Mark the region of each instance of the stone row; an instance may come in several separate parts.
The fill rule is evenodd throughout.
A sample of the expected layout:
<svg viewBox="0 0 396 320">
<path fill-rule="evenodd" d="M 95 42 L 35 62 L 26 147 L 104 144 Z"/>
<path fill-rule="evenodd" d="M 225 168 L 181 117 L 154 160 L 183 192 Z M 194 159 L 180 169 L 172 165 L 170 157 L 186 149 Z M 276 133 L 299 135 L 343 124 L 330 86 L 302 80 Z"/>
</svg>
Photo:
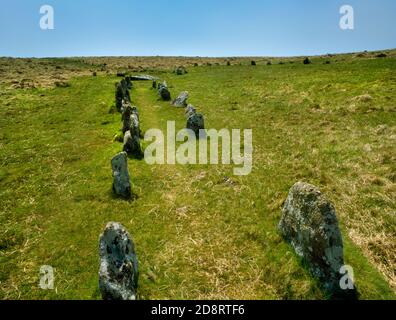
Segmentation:
<svg viewBox="0 0 396 320">
<path fill-rule="evenodd" d="M 172 106 L 179 108 L 185 108 L 185 114 L 187 121 L 186 128 L 192 130 L 197 137 L 199 137 L 199 132 L 205 128 L 204 123 L 204 118 L 202 114 L 196 112 L 196 108 L 191 104 L 188 104 L 189 93 L 186 91 L 182 91 L 171 103 Z M 158 89 L 158 93 L 161 99 L 165 101 L 171 100 L 171 94 L 165 80 L 157 85 L 157 81 L 153 81 L 153 88 Z"/>
<path fill-rule="evenodd" d="M 304 182 L 299 182 L 292 186 L 282 207 L 282 214 L 278 229 L 283 238 L 291 245 L 295 252 L 304 262 L 310 272 L 319 282 L 324 291 L 332 298 L 343 299 L 357 299 L 358 293 L 354 285 L 348 291 L 341 287 L 342 277 L 341 271 L 344 264 L 343 241 L 334 206 L 315 186 Z M 137 298 L 138 276 L 138 263 L 133 241 L 124 227 L 120 223 L 110 222 L 100 237 L 99 246 L 100 257 L 99 286 L 103 299 L 116 300 L 133 300 Z M 139 114 L 137 108 L 131 106 L 128 88 L 133 88 L 125 78 L 117 87 L 116 94 L 120 87 L 124 96 L 121 105 L 124 139 L 124 151 L 116 155 L 111 161 L 113 172 L 113 190 L 117 195 L 127 198 L 131 198 L 131 186 L 128 169 L 128 153 L 136 156 L 140 151 L 140 139 Z M 192 129 L 197 136 L 200 129 L 204 129 L 204 120 L 202 115 L 196 112 L 195 106 L 187 103 L 189 95 L 185 90 L 171 104 L 176 107 L 184 107 L 187 120 L 187 128 Z M 170 92 L 165 81 L 157 85 L 155 80 L 152 87 L 158 89 L 160 97 L 164 99 L 163 92 L 167 91 L 170 101 Z M 347 274 L 346 285 L 353 284 L 353 280 Z"/>
</svg>

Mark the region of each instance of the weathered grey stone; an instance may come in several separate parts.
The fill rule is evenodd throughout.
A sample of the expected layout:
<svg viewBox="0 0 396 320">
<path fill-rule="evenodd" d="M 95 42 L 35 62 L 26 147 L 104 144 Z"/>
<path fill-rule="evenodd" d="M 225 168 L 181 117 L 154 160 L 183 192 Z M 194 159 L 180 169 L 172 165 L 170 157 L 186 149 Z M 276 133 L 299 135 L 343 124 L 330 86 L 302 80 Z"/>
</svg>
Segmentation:
<svg viewBox="0 0 396 320">
<path fill-rule="evenodd" d="M 128 232 L 120 223 L 111 222 L 106 225 L 104 232 L 100 235 L 99 242 L 99 254 L 100 258 L 99 279 L 99 289 L 104 300 L 136 300 L 137 289 L 138 285 L 138 262 L 133 242 Z"/>
<path fill-rule="evenodd" d="M 122 112 L 123 102 L 123 100 L 129 102 L 131 101 L 129 92 L 128 87 L 127 81 L 124 79 L 123 79 L 118 83 L 116 85 L 116 94 L 115 92 L 116 107 L 119 112 Z"/>
<path fill-rule="evenodd" d="M 157 85 L 158 89 L 158 90 L 162 88 L 163 87 L 167 87 L 167 85 L 166 81 L 161 82 L 163 83 L 158 83 L 158 87 Z"/>
<path fill-rule="evenodd" d="M 131 198 L 131 187 L 127 161 L 127 152 L 122 152 L 113 157 L 111 162 L 113 174 L 113 190 L 116 195 L 126 198 Z"/>
<path fill-rule="evenodd" d="M 308 57 L 304 59 L 303 64 L 308 65 L 306 64 L 311 64 L 311 61 Z"/>
<path fill-rule="evenodd" d="M 133 84 L 131 80 L 131 77 L 125 77 L 125 78 L 127 89 L 131 90 L 133 86 Z"/>
<path fill-rule="evenodd" d="M 140 124 L 139 117 L 138 113 L 133 110 L 130 117 L 130 123 L 131 121 L 130 130 L 132 135 L 140 136 Z"/>
<path fill-rule="evenodd" d="M 174 101 L 173 99 L 172 105 L 176 107 L 185 107 L 187 106 L 187 102 L 189 95 L 187 91 L 184 91 L 179 94 L 179 95 Z"/>
<path fill-rule="evenodd" d="M 198 138 L 199 135 L 199 131 L 200 129 L 204 129 L 204 117 L 201 115 L 203 114 L 195 113 L 194 114 L 190 116 L 187 120 L 187 129 L 189 129 L 193 130 L 193 131 Z"/>
<path fill-rule="evenodd" d="M 343 242 L 334 207 L 315 186 L 301 182 L 297 182 L 290 190 L 287 198 L 283 206 L 281 220 L 279 224 L 279 229 L 282 235 L 292 246 L 297 254 L 305 260 L 312 274 L 320 280 L 323 285 L 324 289 L 332 294 L 337 295 L 341 293 L 341 289 L 339 284 L 340 278 L 340 268 L 344 265 L 343 252 Z"/>
<path fill-rule="evenodd" d="M 165 80 L 163 83 L 159 85 L 158 90 L 158 92 L 160 96 L 164 101 L 168 101 L 171 100 L 171 95 L 169 90 L 167 86 Z"/>
<path fill-rule="evenodd" d="M 189 103 L 185 110 L 185 115 L 187 119 L 196 113 L 196 110 L 194 106 L 190 104 Z"/>
<path fill-rule="evenodd" d="M 124 140 L 123 151 L 124 151 L 128 154 L 140 159 L 142 156 L 142 152 L 141 148 L 139 135 L 134 134 L 130 129 L 129 131 L 125 132 L 124 136 Z"/>
<path fill-rule="evenodd" d="M 183 75 L 187 73 L 188 73 L 185 67 L 184 66 L 180 66 L 176 68 L 174 72 L 177 75 Z"/>
<path fill-rule="evenodd" d="M 150 81 L 157 80 L 158 78 L 153 76 L 147 75 L 138 75 L 136 76 L 132 76 L 129 78 L 133 81 Z"/>
<path fill-rule="evenodd" d="M 122 122 L 123 124 L 122 131 L 124 135 L 126 131 L 130 130 L 131 126 L 131 121 L 132 107 L 129 102 L 123 109 L 122 116 Z"/>
</svg>

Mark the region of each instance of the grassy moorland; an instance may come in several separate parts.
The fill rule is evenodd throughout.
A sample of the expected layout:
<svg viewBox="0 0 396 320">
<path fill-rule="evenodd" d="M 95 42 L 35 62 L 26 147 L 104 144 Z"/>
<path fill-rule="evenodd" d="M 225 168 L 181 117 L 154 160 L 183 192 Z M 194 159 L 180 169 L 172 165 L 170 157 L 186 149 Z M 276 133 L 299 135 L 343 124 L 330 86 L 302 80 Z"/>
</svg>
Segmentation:
<svg viewBox="0 0 396 320">
<path fill-rule="evenodd" d="M 299 179 L 317 185 L 335 205 L 344 238 L 346 262 L 354 268 L 356 283 L 362 299 L 395 299 L 396 285 L 396 57 L 392 50 L 385 59 L 370 54 L 315 57 L 312 65 L 303 65 L 300 59 L 272 59 L 272 65 L 267 65 L 268 58 L 258 59 L 258 66 L 251 66 L 248 59 L 233 60 L 232 66 L 225 65 L 224 59 L 217 62 L 193 61 L 188 64 L 188 75 L 176 76 L 155 62 L 141 69 L 168 81 L 173 97 L 183 90 L 190 91 L 190 101 L 204 115 L 207 128 L 253 128 L 253 171 L 249 176 L 233 177 L 233 166 L 193 165 L 149 165 L 142 161 L 130 159 L 129 168 L 136 200 L 124 201 L 113 196 L 110 160 L 123 147 L 112 139 L 121 127 L 120 115 L 108 112 L 114 101 L 115 70 L 131 69 L 135 61 L 106 58 L 25 60 L 0 59 L 1 82 L 0 87 L 0 299 L 98 299 L 98 237 L 108 221 L 119 221 L 129 230 L 135 242 L 140 265 L 139 293 L 141 299 L 321 299 L 327 298 L 277 231 L 281 206 L 290 187 Z M 143 131 L 153 128 L 166 129 L 166 120 L 175 120 L 178 128 L 186 126 L 183 111 L 159 100 L 149 82 L 136 83 L 131 95 L 140 112 Z M 41 290 L 38 285 L 40 265 L 52 265 L 55 269 L 55 290 Z"/>
</svg>

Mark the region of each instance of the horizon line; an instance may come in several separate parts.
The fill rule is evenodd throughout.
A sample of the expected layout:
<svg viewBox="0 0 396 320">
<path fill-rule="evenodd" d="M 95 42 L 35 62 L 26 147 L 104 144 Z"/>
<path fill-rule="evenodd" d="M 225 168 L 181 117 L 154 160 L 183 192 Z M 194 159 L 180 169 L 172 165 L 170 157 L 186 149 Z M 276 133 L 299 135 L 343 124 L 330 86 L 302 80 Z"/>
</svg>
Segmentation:
<svg viewBox="0 0 396 320">
<path fill-rule="evenodd" d="M 277 56 L 259 55 L 241 55 L 229 56 L 215 55 L 211 56 L 189 55 L 90 55 L 50 56 L 0 56 L 0 58 L 25 59 L 46 59 L 69 58 L 119 58 L 134 57 L 138 58 L 142 57 L 149 58 L 210 58 L 218 59 L 235 58 L 265 58 L 269 59 L 280 58 L 290 58 L 313 57 L 319 57 L 329 55 L 343 55 L 361 53 L 365 52 L 370 53 L 381 51 L 391 51 L 396 50 L 396 47 L 392 48 L 388 48 L 371 50 L 355 51 L 342 51 L 334 52 L 320 53 L 312 55 L 281 55 Z"/>
</svg>

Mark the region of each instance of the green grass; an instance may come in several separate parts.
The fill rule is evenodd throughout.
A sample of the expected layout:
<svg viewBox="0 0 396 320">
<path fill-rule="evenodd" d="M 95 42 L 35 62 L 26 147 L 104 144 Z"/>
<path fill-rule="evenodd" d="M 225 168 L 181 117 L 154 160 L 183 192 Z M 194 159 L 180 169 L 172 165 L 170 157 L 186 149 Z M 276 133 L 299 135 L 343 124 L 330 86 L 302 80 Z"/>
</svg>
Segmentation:
<svg viewBox="0 0 396 320">
<path fill-rule="evenodd" d="M 233 166 L 189 165 L 148 165 L 143 161 L 130 159 L 129 168 L 134 192 L 139 197 L 134 201 L 124 201 L 113 196 L 110 160 L 123 146 L 112 139 L 121 127 L 120 115 L 107 113 L 113 103 L 115 76 L 74 77 L 67 88 L 21 90 L 1 87 L 0 129 L 0 298 L 41 299 L 98 299 L 98 237 L 108 221 L 119 221 L 128 229 L 135 242 L 140 265 L 139 294 L 142 299 L 322 299 L 327 298 L 277 231 L 281 206 L 290 187 L 299 179 L 317 185 L 335 205 L 340 222 L 345 244 L 345 261 L 354 267 L 356 282 L 362 299 L 395 299 L 395 188 L 396 59 L 352 60 L 326 65 L 318 57 L 313 65 L 291 64 L 264 66 L 217 66 L 192 68 L 186 76 L 176 76 L 170 73 L 158 73 L 167 80 L 174 97 L 182 90 L 189 90 L 191 103 L 204 114 L 206 128 L 253 128 L 253 173 L 244 177 L 233 176 Z M 132 91 L 132 99 L 139 109 L 143 131 L 153 128 L 166 129 L 166 120 L 175 120 L 179 129 L 185 126 L 184 112 L 158 100 L 149 82 L 140 82 Z M 55 291 L 39 290 L 39 269 L 42 264 L 55 267 Z M 369 94 L 373 99 L 365 102 L 356 97 Z M 232 184 L 223 182 L 225 177 L 230 177 Z"/>
</svg>

